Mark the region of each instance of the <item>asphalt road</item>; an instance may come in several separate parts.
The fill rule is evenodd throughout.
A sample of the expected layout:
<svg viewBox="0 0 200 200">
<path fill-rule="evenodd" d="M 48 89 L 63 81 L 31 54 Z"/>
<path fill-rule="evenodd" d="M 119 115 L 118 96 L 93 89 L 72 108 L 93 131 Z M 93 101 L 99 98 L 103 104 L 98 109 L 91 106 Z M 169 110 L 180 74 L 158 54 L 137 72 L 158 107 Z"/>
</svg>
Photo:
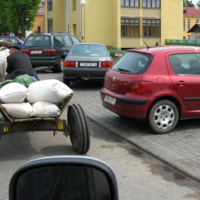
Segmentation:
<svg viewBox="0 0 200 200">
<path fill-rule="evenodd" d="M 157 199 L 162 200 L 167 199 L 174 200 L 185 199 L 183 200 L 200 199 L 199 183 L 185 176 L 163 163 L 124 140 L 112 132 L 104 128 L 88 118 L 88 125 L 90 130 L 91 140 L 91 146 L 89 151 L 86 156 L 94 157 L 102 160 L 111 166 L 115 173 L 117 178 L 119 191 L 119 196 L 121 200 L 135 200 L 133 199 L 142 200 L 151 200 Z M 65 137 L 62 133 L 57 133 L 54 137 L 52 132 L 31 132 L 27 133 L 14 133 L 12 138 L 8 135 L 1 138 L 0 143 L 0 167 L 1 171 L 0 176 L 0 199 L 7 199 L 8 187 L 9 179 L 14 172 L 20 165 L 29 160 L 45 156 L 60 155 L 77 155 L 71 145 L 70 139 Z M 74 98 L 78 92 L 88 93 L 92 94 L 94 90 L 98 90 L 102 87 L 102 83 L 73 83 L 71 88 L 74 90 Z M 54 74 L 52 69 L 43 68 L 37 70 L 40 79 L 49 79 L 54 78 L 62 81 L 62 74 Z M 64 112 L 62 117 L 65 118 L 67 112 Z M 86 88 L 83 90 L 79 88 Z"/>
</svg>

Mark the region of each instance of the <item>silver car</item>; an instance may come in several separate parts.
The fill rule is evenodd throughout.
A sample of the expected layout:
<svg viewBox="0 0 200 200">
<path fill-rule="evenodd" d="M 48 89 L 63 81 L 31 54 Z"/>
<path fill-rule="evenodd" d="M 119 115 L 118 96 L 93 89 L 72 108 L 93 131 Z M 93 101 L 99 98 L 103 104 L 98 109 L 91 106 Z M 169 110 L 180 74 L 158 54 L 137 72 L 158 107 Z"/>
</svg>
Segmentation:
<svg viewBox="0 0 200 200">
<path fill-rule="evenodd" d="M 103 80 L 105 76 L 106 71 L 112 67 L 113 65 L 113 60 L 104 44 L 94 43 L 80 43 L 73 45 L 73 46 L 66 57 L 64 62 L 63 77 L 63 82 L 69 86 L 70 85 L 70 81 L 83 80 Z"/>
</svg>

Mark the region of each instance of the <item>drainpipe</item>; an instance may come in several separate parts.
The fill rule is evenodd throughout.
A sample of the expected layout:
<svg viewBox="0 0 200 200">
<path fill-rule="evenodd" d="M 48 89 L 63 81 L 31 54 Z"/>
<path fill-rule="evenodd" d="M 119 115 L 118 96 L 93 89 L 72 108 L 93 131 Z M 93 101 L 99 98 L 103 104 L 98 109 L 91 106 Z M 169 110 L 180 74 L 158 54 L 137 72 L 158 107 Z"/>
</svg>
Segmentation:
<svg viewBox="0 0 200 200">
<path fill-rule="evenodd" d="M 68 32 L 68 0 L 66 0 L 66 32 Z"/>
</svg>

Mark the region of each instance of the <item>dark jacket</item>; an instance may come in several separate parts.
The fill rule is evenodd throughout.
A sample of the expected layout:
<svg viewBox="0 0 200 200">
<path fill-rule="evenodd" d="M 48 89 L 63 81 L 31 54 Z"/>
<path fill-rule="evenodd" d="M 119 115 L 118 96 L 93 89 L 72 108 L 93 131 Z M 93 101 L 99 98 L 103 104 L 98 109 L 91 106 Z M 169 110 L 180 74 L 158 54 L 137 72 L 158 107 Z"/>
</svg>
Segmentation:
<svg viewBox="0 0 200 200">
<path fill-rule="evenodd" d="M 33 69 L 28 56 L 19 51 L 12 53 L 11 55 L 7 57 L 7 63 L 8 65 L 6 71 L 8 74 L 12 74 L 13 79 L 14 78 L 20 75 L 22 75 L 26 74 L 30 76 L 34 76 L 37 77 L 37 74 L 35 70 Z"/>
</svg>

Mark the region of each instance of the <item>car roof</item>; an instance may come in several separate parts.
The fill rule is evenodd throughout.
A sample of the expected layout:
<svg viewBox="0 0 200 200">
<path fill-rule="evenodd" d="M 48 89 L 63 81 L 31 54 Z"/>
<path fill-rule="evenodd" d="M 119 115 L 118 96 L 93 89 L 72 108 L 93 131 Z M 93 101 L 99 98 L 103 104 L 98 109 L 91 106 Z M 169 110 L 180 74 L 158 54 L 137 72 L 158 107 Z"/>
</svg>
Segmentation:
<svg viewBox="0 0 200 200">
<path fill-rule="evenodd" d="M 36 35 L 36 36 L 39 35 L 50 35 L 48 36 L 59 34 L 65 35 L 63 34 L 71 35 L 73 35 L 67 32 L 55 32 L 53 33 L 36 33 L 30 34 L 30 36 L 33 35 L 31 36 Z"/>
<path fill-rule="evenodd" d="M 104 44 L 100 43 L 77 43 L 73 45 L 101 45 L 106 46 Z"/>
<path fill-rule="evenodd" d="M 181 50 L 188 51 L 192 51 L 190 50 L 196 51 L 194 50 L 199 51 L 200 51 L 200 47 L 192 46 L 155 46 L 157 47 L 152 47 L 146 48 L 148 47 L 143 48 L 129 49 L 128 48 L 127 52 L 139 52 L 153 54 L 158 52 L 162 52 L 177 51 L 175 50 L 179 51 Z"/>
</svg>

